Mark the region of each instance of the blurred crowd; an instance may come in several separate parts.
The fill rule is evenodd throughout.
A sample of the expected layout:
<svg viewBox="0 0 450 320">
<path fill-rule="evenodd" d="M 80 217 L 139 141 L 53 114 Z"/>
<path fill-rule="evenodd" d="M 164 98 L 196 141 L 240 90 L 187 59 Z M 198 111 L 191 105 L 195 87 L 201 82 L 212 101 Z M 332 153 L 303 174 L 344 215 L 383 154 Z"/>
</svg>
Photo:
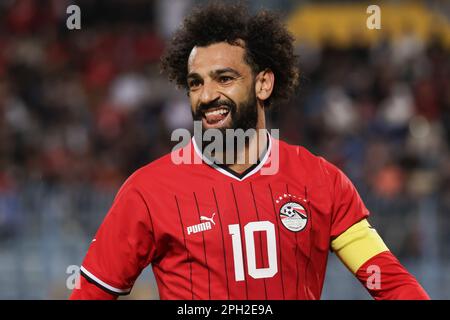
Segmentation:
<svg viewBox="0 0 450 320">
<path fill-rule="evenodd" d="M 131 172 L 170 151 L 173 145 L 169 138 L 173 128 L 191 128 L 191 115 L 185 92 L 175 89 L 159 71 L 159 58 L 164 49 L 166 37 L 160 32 L 147 2 L 137 1 L 127 9 L 122 6 L 92 4 L 82 23 L 82 31 L 69 31 L 66 27 L 65 1 L 26 1 L 1 1 L 0 8 L 0 236 L 7 237 L 19 223 L 16 218 L 21 203 L 17 200 L 23 189 L 34 184 L 49 187 L 88 187 L 95 192 L 109 192 L 113 194 Z M 391 246 L 397 254 L 412 257 L 424 255 L 422 232 L 429 220 L 420 215 L 420 210 L 424 211 L 421 200 L 428 199 L 436 206 L 433 223 L 437 225 L 438 238 L 441 243 L 450 240 L 450 51 L 438 35 L 425 43 L 408 32 L 400 41 L 390 42 L 388 38 L 371 46 L 356 40 L 350 48 L 338 48 L 331 39 L 320 49 L 301 43 L 298 48 L 302 78 L 300 90 L 294 99 L 269 111 L 271 128 L 280 128 L 281 137 L 291 143 L 303 145 L 339 166 L 354 182 L 378 224 L 381 233 L 392 240 Z M 440 256 L 450 257 L 443 247 Z"/>
<path fill-rule="evenodd" d="M 438 243 L 446 243 L 450 236 L 450 51 L 441 37 L 437 35 L 425 43 L 407 31 L 402 38 L 394 42 L 388 41 L 388 37 L 374 45 L 366 45 L 358 38 L 350 48 L 338 48 L 330 39 L 320 50 L 300 45 L 298 49 L 303 73 L 303 85 L 296 99 L 277 112 L 276 123 L 287 140 L 305 145 L 316 153 L 324 156 L 343 170 L 356 185 L 372 215 L 372 219 L 395 253 L 403 257 L 417 258 L 437 249 L 436 255 L 450 257 L 450 252 Z"/>
</svg>

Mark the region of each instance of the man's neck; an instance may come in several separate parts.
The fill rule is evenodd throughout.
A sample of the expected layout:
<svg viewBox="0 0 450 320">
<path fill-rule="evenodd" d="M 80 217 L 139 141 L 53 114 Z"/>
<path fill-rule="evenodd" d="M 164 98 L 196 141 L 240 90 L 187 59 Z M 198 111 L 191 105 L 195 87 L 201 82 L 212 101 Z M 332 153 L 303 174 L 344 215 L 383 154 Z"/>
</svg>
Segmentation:
<svg viewBox="0 0 450 320">
<path fill-rule="evenodd" d="M 258 162 L 262 157 L 267 148 L 268 140 L 267 142 L 268 137 L 267 133 L 265 129 L 258 129 L 255 134 L 251 137 L 249 142 L 244 145 L 244 147 L 237 151 L 235 163 L 226 165 L 231 170 L 239 174 L 243 173 L 249 168 Z"/>
</svg>

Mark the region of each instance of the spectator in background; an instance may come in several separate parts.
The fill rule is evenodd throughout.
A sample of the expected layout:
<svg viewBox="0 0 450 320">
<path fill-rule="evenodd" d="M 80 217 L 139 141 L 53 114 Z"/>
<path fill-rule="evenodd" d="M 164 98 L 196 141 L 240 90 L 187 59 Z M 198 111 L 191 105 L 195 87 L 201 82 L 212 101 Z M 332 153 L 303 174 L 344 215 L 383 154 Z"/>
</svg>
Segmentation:
<svg viewBox="0 0 450 320">
<path fill-rule="evenodd" d="M 182 110 L 186 110 L 165 80 L 160 78 L 156 67 L 164 45 L 164 32 L 158 31 L 154 10 L 139 3 L 121 11 L 114 7 L 121 4 L 80 1 L 87 9 L 83 21 L 83 32 L 73 33 L 65 31 L 64 1 L 48 1 L 41 5 L 31 0 L 19 0 L 10 5 L 0 2 L 0 176 L 6 177 L 15 192 L 37 180 L 46 184 L 67 186 L 83 184 L 104 190 L 115 190 L 133 170 L 170 150 L 168 137 L 174 128 L 187 126 Z M 300 52 L 312 52 L 301 56 L 305 79 L 301 94 L 292 102 L 273 112 L 271 122 L 288 142 L 303 141 L 305 146 L 324 155 L 345 170 L 356 183 L 360 191 L 377 190 L 378 197 L 386 201 L 413 198 L 412 177 L 419 171 L 425 170 L 436 176 L 437 187 L 430 189 L 445 203 L 448 197 L 450 130 L 450 72 L 449 51 L 438 36 L 426 44 L 407 32 L 402 40 L 396 42 L 382 41 L 372 48 L 357 45 L 344 49 L 329 44 L 321 48 L 301 48 Z M 9 194 L 11 187 L 2 187 L 0 194 Z M 400 232 L 409 233 L 408 228 L 401 228 Z M 382 210 L 381 216 L 389 214 Z"/>
</svg>

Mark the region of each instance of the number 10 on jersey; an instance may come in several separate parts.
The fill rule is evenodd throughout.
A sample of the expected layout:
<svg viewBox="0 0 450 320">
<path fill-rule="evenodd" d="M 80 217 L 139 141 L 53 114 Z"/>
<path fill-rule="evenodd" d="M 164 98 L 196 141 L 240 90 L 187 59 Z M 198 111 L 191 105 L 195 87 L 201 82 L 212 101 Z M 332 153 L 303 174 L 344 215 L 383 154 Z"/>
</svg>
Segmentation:
<svg viewBox="0 0 450 320">
<path fill-rule="evenodd" d="M 269 278 L 274 276 L 278 272 L 276 243 L 275 230 L 273 223 L 266 221 L 258 221 L 256 222 L 250 222 L 244 226 L 245 246 L 247 261 L 247 267 L 248 273 L 253 279 Z M 239 224 L 229 225 L 229 234 L 231 235 L 235 270 L 235 277 L 236 281 L 243 281 L 245 280 L 241 233 Z M 255 240 L 254 233 L 256 232 L 266 232 L 267 246 L 268 267 L 264 268 L 256 268 Z"/>
</svg>

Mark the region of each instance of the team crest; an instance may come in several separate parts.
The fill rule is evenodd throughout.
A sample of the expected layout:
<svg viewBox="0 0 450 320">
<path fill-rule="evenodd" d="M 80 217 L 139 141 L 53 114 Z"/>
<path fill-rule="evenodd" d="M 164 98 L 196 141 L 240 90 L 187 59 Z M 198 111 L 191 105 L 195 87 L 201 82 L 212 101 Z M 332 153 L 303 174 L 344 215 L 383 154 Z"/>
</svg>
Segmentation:
<svg viewBox="0 0 450 320">
<path fill-rule="evenodd" d="M 288 202 L 281 207 L 280 212 L 280 216 L 282 224 L 290 231 L 297 232 L 303 230 L 306 226 L 308 221 L 308 217 L 306 211 L 306 210 L 303 206 L 296 202 Z"/>
<path fill-rule="evenodd" d="M 299 203 L 301 199 L 293 199 L 290 196 L 290 201 L 282 205 L 279 212 L 281 221 L 284 226 L 289 230 L 294 232 L 298 232 L 303 230 L 306 226 L 308 221 L 308 214 L 304 206 Z"/>
</svg>

